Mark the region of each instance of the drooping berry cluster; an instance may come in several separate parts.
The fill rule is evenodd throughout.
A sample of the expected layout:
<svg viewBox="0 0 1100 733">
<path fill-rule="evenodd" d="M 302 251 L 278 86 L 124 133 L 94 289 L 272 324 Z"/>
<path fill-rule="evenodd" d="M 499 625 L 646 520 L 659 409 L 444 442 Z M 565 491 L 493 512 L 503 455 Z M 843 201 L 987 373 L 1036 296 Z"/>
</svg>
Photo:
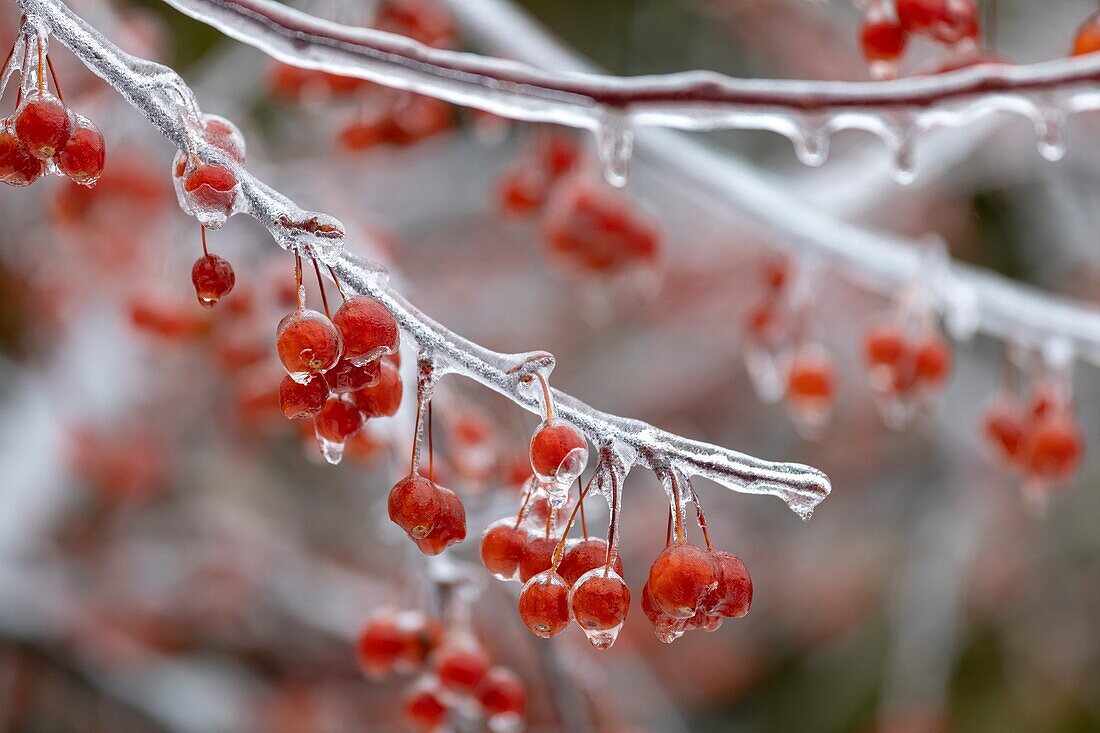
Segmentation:
<svg viewBox="0 0 1100 733">
<path fill-rule="evenodd" d="M 1084 438 L 1076 417 L 1067 380 L 1041 377 L 1034 378 L 1027 394 L 1019 395 L 1009 388 L 994 399 L 983 415 L 982 426 L 984 438 L 995 460 L 1021 477 L 1026 498 L 1041 506 L 1054 488 L 1072 478 L 1079 467 L 1085 451 Z"/>
<path fill-rule="evenodd" d="M 860 48 L 869 64 L 872 76 L 877 79 L 889 79 L 897 76 L 899 64 L 911 36 L 918 36 L 946 47 L 951 55 L 941 72 L 977 63 L 996 61 L 995 57 L 981 54 L 979 43 L 980 28 L 978 8 L 974 0 L 872 0 L 864 6 L 859 33 Z"/>
<path fill-rule="evenodd" d="M 482 718 L 490 730 L 517 730 L 521 728 L 526 712 L 526 685 L 510 668 L 492 664 L 488 655 L 471 633 L 460 626 L 448 628 L 416 611 L 379 611 L 368 620 L 357 639 L 357 654 L 362 671 L 372 679 L 380 679 L 396 673 L 419 675 L 407 690 L 403 705 L 404 718 L 412 729 L 428 733 L 443 730 L 453 710 L 460 709 L 467 714 L 473 713 Z"/>
<path fill-rule="evenodd" d="M 926 311 L 921 313 L 896 313 L 871 327 L 866 333 L 864 354 L 869 379 L 879 408 L 886 422 L 893 427 L 905 426 L 915 416 L 929 412 L 933 408 L 951 373 L 952 361 L 951 345 L 934 325 L 934 315 Z"/>
<path fill-rule="evenodd" d="M 361 429 L 369 418 L 395 415 L 401 400 L 402 384 L 399 372 L 399 330 L 393 315 L 378 301 L 368 296 L 342 294 L 343 302 L 332 318 L 328 316 L 327 298 L 319 267 L 315 262 L 318 282 L 325 307 L 324 313 L 305 307 L 301 259 L 296 257 L 296 281 L 298 288 L 298 307 L 281 320 L 276 330 L 276 350 L 286 374 L 279 387 L 279 405 L 288 419 L 313 419 L 316 438 L 324 457 L 334 464 L 341 460 L 346 442 Z"/>
<path fill-rule="evenodd" d="M 65 106 L 55 74 L 53 78 L 56 95 L 46 87 L 45 67 L 53 74 L 52 63 L 40 40 L 38 50 L 36 85 L 22 84 L 14 115 L 0 120 L 0 180 L 11 186 L 27 186 L 48 172 L 60 174 L 81 185 L 94 186 L 103 171 L 105 160 L 105 143 L 102 135 L 93 122 Z"/>
<path fill-rule="evenodd" d="M 812 302 L 805 294 L 805 288 L 796 292 L 791 265 L 786 259 L 776 258 L 765 261 L 758 278 L 763 292 L 744 320 L 745 360 L 757 390 L 763 398 L 772 401 L 784 398 L 790 415 L 802 432 L 814 438 L 830 418 L 835 401 L 836 375 L 831 355 L 813 336 Z"/>
<path fill-rule="evenodd" d="M 431 478 L 417 474 L 410 474 L 397 482 L 390 492 L 388 499 L 388 513 L 391 520 L 403 530 L 423 553 L 430 556 L 438 555 L 449 546 L 465 539 L 467 530 L 465 508 L 460 498 L 450 489 L 440 486 Z"/>
</svg>

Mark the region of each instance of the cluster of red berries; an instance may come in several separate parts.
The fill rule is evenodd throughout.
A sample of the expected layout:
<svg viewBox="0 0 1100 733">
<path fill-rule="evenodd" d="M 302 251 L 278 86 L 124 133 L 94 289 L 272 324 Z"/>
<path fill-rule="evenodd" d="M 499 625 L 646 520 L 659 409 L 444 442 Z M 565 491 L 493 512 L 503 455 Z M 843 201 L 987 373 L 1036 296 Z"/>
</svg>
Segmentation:
<svg viewBox="0 0 1100 733">
<path fill-rule="evenodd" d="M 358 109 L 355 117 L 342 125 L 337 134 L 338 142 L 347 150 L 362 151 L 385 145 L 408 146 L 450 129 L 454 126 L 455 116 L 451 106 L 439 100 L 399 90 L 387 89 L 362 79 L 277 64 L 270 73 L 270 87 L 278 98 L 294 102 L 313 96 L 322 96 L 341 101 L 354 100 Z M 385 0 L 377 5 L 370 23 L 374 28 L 411 38 L 431 47 L 454 48 L 458 42 L 456 23 L 448 11 L 431 0 Z"/>
<path fill-rule="evenodd" d="M 26 186 L 52 170 L 79 184 L 92 187 L 101 175 L 105 164 L 105 143 L 102 134 L 89 119 L 69 109 L 60 97 L 53 94 L 45 87 L 40 53 L 38 88 L 24 96 L 21 91 L 15 114 L 0 121 L 0 180 L 12 186 Z"/>
<path fill-rule="evenodd" d="M 569 273 L 605 277 L 623 274 L 656 265 L 661 251 L 661 232 L 657 221 L 624 194 L 603 183 L 574 176 L 557 185 L 547 205 L 542 222 L 542 240 L 549 260 Z"/>
<path fill-rule="evenodd" d="M 785 398 L 791 416 L 803 431 L 813 435 L 829 420 L 835 400 L 836 376 L 832 358 L 823 345 L 807 337 L 808 319 L 807 304 L 794 302 L 791 264 L 781 257 L 766 261 L 759 276 L 763 291 L 761 298 L 750 310 L 744 322 L 746 341 L 746 358 L 762 396 L 768 399 Z"/>
<path fill-rule="evenodd" d="M 951 373 L 952 361 L 952 347 L 938 329 L 928 324 L 929 318 L 917 319 L 925 322 L 906 328 L 906 319 L 894 316 L 871 327 L 865 337 L 865 356 L 869 380 L 884 418 L 891 425 L 901 427 L 914 416 L 928 411 L 942 392 Z"/>
<path fill-rule="evenodd" d="M 415 472 L 399 480 L 391 490 L 388 499 L 388 513 L 390 520 L 401 528 L 424 554 L 431 556 L 438 555 L 451 545 L 463 541 L 466 536 L 466 515 L 463 503 L 454 491 L 438 485 L 433 479 Z"/>
<path fill-rule="evenodd" d="M 500 208 L 506 215 L 518 217 L 531 217 L 542 211 L 556 186 L 564 177 L 575 169 L 580 156 L 579 144 L 573 137 L 553 132 L 549 132 L 538 137 L 531 152 L 522 155 L 518 164 L 506 172 L 498 183 L 497 194 Z"/>
<path fill-rule="evenodd" d="M 875 0 L 871 0 L 864 7 L 859 34 L 860 46 L 875 79 L 896 78 L 899 64 L 911 36 L 918 36 L 948 47 L 955 55 L 941 71 L 945 71 L 976 63 L 994 60 L 979 54 L 979 15 L 975 0 Z"/>
<path fill-rule="evenodd" d="M 1018 396 L 1007 390 L 995 399 L 983 416 L 983 431 L 985 439 L 997 461 L 1022 477 L 1027 498 L 1036 501 L 1043 500 L 1052 486 L 1072 478 L 1081 463 L 1085 448 L 1084 439 L 1076 418 L 1067 385 L 1059 381 L 1039 378 L 1028 395 Z"/>
<path fill-rule="evenodd" d="M 279 386 L 279 405 L 288 419 L 313 419 L 315 434 L 324 457 L 335 464 L 341 459 L 346 441 L 361 429 L 368 418 L 395 415 L 401 401 L 402 385 L 399 373 L 399 330 L 393 315 L 378 301 L 366 295 L 343 295 L 343 303 L 330 319 L 326 300 L 325 313 L 306 308 L 303 298 L 299 297 L 298 307 L 281 320 L 276 331 L 276 348 L 281 363 L 287 373 Z M 301 261 L 297 259 L 296 275 L 301 293 Z M 323 298 L 324 286 L 316 267 Z"/>
<path fill-rule="evenodd" d="M 444 729 L 452 710 L 459 710 L 483 718 L 490 730 L 516 730 L 522 727 L 526 711 L 526 685 L 510 668 L 492 664 L 488 655 L 471 633 L 460 628 L 446 629 L 421 613 L 409 611 L 397 613 L 381 610 L 364 625 L 357 642 L 358 659 L 365 674 L 374 680 L 395 673 L 420 675 L 407 692 L 404 702 L 404 718 L 413 729 L 430 733 Z"/>
</svg>

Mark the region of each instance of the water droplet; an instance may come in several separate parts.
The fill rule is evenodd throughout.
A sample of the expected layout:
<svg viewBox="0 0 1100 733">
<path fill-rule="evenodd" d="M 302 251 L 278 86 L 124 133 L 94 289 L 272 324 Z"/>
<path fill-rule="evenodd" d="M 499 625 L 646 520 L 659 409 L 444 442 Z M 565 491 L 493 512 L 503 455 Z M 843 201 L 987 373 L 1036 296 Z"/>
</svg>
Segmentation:
<svg viewBox="0 0 1100 733">
<path fill-rule="evenodd" d="M 633 150 L 634 133 L 627 115 L 620 112 L 608 112 L 595 131 L 597 150 L 605 179 L 613 186 L 622 188 L 628 181 Z"/>
<path fill-rule="evenodd" d="M 767 404 L 773 404 L 781 400 L 785 392 L 785 385 L 779 365 L 779 355 L 771 349 L 752 343 L 747 343 L 743 349 L 743 359 L 752 385 L 759 400 Z"/>
<path fill-rule="evenodd" d="M 317 440 L 320 451 L 325 460 L 332 465 L 336 465 L 340 463 L 344 454 L 345 446 L 344 442 L 336 442 L 330 441 L 318 435 Z"/>
</svg>

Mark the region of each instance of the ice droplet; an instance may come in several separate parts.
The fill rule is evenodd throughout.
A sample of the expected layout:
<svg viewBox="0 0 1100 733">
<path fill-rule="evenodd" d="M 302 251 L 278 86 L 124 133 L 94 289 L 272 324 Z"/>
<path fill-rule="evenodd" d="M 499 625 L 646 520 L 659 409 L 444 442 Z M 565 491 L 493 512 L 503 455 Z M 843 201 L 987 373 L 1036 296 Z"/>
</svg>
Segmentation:
<svg viewBox="0 0 1100 733">
<path fill-rule="evenodd" d="M 316 437 L 321 454 L 327 462 L 333 465 L 339 464 L 342 460 L 345 448 L 345 444 L 343 441 L 339 442 L 330 441 L 317 434 Z"/>
<path fill-rule="evenodd" d="M 824 164 L 828 158 L 830 143 L 830 134 L 828 128 L 824 125 L 816 122 L 799 127 L 791 139 L 798 159 L 805 165 L 811 167 L 818 167 Z"/>
<path fill-rule="evenodd" d="M 625 186 L 629 177 L 633 149 L 634 133 L 628 116 L 623 112 L 607 112 L 595 131 L 597 151 L 601 163 L 604 177 L 611 185 L 620 188 Z"/>
<path fill-rule="evenodd" d="M 892 144 L 893 162 L 893 176 L 896 182 L 902 185 L 910 185 L 916 178 L 916 169 L 913 140 L 908 133 L 904 133 Z"/>
<path fill-rule="evenodd" d="M 625 622 L 625 608 L 623 619 L 616 626 L 605 628 L 590 628 L 582 622 L 584 615 L 578 616 L 574 601 L 575 596 L 584 585 L 589 582 L 605 583 L 604 588 L 609 591 L 608 603 L 618 591 L 614 585 L 605 585 L 609 581 L 613 584 L 618 584 L 625 588 L 626 584 L 622 578 L 614 569 L 604 566 L 600 566 L 585 573 L 578 578 L 570 590 L 569 595 L 569 604 L 573 612 L 574 617 L 587 639 L 594 648 L 601 650 L 609 649 L 615 642 Z"/>
<path fill-rule="evenodd" d="M 1045 108 L 1040 110 L 1039 116 L 1036 120 L 1035 125 L 1038 138 L 1037 145 L 1040 155 L 1048 161 L 1055 162 L 1064 157 L 1066 150 L 1064 135 L 1065 120 L 1064 113 L 1056 108 Z"/>
<path fill-rule="evenodd" d="M 495 714 L 489 717 L 487 721 L 487 726 L 492 733 L 518 733 L 523 727 L 523 721 L 522 717 L 515 713 L 508 712 Z"/>
<path fill-rule="evenodd" d="M 750 380 L 759 400 L 767 404 L 773 404 L 782 399 L 785 391 L 785 386 L 779 365 L 778 355 L 771 349 L 754 344 L 746 344 L 743 350 L 743 358 Z"/>
</svg>

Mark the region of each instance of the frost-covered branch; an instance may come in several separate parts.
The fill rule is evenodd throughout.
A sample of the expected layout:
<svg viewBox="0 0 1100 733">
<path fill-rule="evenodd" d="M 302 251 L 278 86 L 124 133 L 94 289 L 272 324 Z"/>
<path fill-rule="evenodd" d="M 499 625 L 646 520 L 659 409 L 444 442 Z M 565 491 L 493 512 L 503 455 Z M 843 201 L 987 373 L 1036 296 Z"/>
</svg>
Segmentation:
<svg viewBox="0 0 1100 733">
<path fill-rule="evenodd" d="M 547 377 L 554 366 L 551 354 L 499 354 L 459 337 L 424 315 L 388 286 L 388 276 L 378 267 L 361 261 L 343 250 L 343 226 L 325 214 L 307 212 L 254 177 L 221 150 L 205 142 L 200 134 L 202 116 L 191 92 L 177 74 L 167 67 L 126 54 L 100 35 L 59 0 L 15 0 L 29 19 L 66 46 L 97 75 L 101 76 L 147 117 L 167 138 L 205 162 L 216 162 L 230 167 L 237 176 L 244 205 L 238 212 L 250 214 L 265 224 L 282 247 L 313 255 L 329 265 L 350 289 L 373 296 L 385 304 L 437 374 L 454 373 L 464 375 L 508 397 L 522 407 L 541 415 L 543 409 L 532 377 L 537 373 Z M 688 477 L 702 475 L 739 492 L 777 495 L 805 519 L 831 490 L 827 477 L 816 469 L 796 464 L 770 462 L 661 431 L 645 423 L 602 413 L 555 389 L 557 413 L 575 423 L 598 446 L 606 468 L 622 478 L 633 465 L 643 465 L 665 475 L 674 472 Z"/>
<path fill-rule="evenodd" d="M 518 120 L 548 122 L 592 130 L 598 137 L 610 181 L 623 181 L 622 156 L 629 156 L 633 126 L 651 126 L 687 130 L 768 129 L 790 137 L 802 162 L 817 166 L 826 160 L 831 134 L 844 129 L 864 129 L 882 138 L 894 152 L 901 178 L 912 176 L 912 146 L 917 134 L 934 127 L 959 126 L 990 112 L 1015 112 L 1033 120 L 1044 156 L 1054 159 L 1062 157 L 1064 120 L 1069 113 L 1100 108 L 1100 58 L 1064 59 L 1024 66 L 984 65 L 941 74 L 886 82 L 856 82 L 738 79 L 706 70 L 625 78 L 589 73 L 542 69 L 502 59 L 436 49 L 393 34 L 329 22 L 270 0 L 165 0 L 183 12 L 286 63 L 364 79 L 413 91 Z"/>
</svg>

